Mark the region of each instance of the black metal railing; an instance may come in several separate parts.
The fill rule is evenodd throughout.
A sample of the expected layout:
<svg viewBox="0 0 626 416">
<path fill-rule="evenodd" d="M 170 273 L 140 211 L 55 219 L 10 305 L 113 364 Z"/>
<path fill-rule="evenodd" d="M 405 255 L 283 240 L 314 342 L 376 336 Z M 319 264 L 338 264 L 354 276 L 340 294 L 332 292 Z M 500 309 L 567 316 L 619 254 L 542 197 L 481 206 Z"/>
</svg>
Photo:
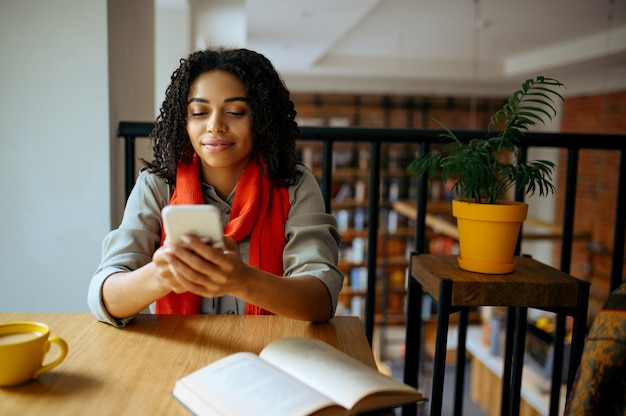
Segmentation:
<svg viewBox="0 0 626 416">
<path fill-rule="evenodd" d="M 596 149 L 615 150 L 620 152 L 616 205 L 615 228 L 610 276 L 610 291 L 621 285 L 624 262 L 626 219 L 626 135 L 559 133 L 527 133 L 522 140 L 523 158 L 530 147 L 567 149 L 567 161 L 562 226 L 560 269 L 568 274 L 572 258 L 572 245 L 574 238 L 574 219 L 579 153 L 581 149 Z M 368 288 L 375 288 L 377 262 L 379 203 L 380 196 L 379 189 L 381 166 L 381 146 L 385 144 L 419 144 L 421 153 L 428 151 L 430 145 L 440 143 L 439 135 L 442 131 L 404 128 L 387 128 L 301 127 L 300 141 L 322 142 L 321 188 L 324 196 L 327 211 L 331 212 L 333 170 L 332 165 L 334 143 L 365 143 L 371 145 L 367 216 L 369 223 L 367 241 L 367 260 Z M 130 193 L 135 180 L 135 139 L 149 136 L 153 127 L 152 122 L 120 122 L 117 135 L 125 140 L 125 178 L 126 196 Z M 426 252 L 426 229 L 425 222 L 428 185 L 425 181 L 419 181 L 417 187 L 417 208 L 415 226 L 414 251 Z M 374 328 L 375 290 L 366 290 L 364 325 L 367 337 L 371 344 Z M 484 136 L 484 132 L 462 131 L 456 133 L 461 140 Z M 524 195 L 518 192 L 517 199 L 522 200 Z"/>
</svg>

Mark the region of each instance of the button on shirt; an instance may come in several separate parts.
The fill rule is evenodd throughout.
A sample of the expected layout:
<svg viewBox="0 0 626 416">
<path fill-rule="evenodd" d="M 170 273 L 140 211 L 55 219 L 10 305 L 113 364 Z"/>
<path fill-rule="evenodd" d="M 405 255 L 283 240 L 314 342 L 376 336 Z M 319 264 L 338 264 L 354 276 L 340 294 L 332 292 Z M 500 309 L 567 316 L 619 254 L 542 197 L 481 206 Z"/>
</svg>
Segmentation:
<svg viewBox="0 0 626 416">
<path fill-rule="evenodd" d="M 159 247 L 161 239 L 161 209 L 168 204 L 173 190 L 161 177 L 144 170 L 139 174 L 134 188 L 128 199 L 123 218 L 119 228 L 110 232 L 104 239 L 102 250 L 102 259 L 91 281 L 88 294 L 88 304 L 95 317 L 101 321 L 117 326 L 124 326 L 133 317 L 118 319 L 111 317 L 104 306 L 101 295 L 103 282 L 113 273 L 136 270 L 151 261 L 154 251 Z M 294 276 L 311 275 L 321 280 L 327 288 L 332 302 L 332 313 L 334 313 L 343 281 L 343 273 L 337 268 L 339 236 L 334 217 L 325 212 L 324 202 L 316 179 L 304 166 L 298 165 L 298 181 L 288 188 L 291 206 L 285 229 L 286 244 L 283 254 L 284 276 Z M 231 295 L 217 298 L 202 298 L 202 313 L 213 314 L 244 314 L 246 302 Z M 205 203 L 217 206 L 222 212 L 222 223 L 226 224 L 229 220 L 235 189 L 225 202 L 219 197 L 212 186 L 203 183 L 202 187 Z M 238 242 L 239 253 L 244 263 L 249 261 L 249 237 Z M 150 309 L 143 312 L 148 313 L 154 309 L 152 304 Z"/>
</svg>

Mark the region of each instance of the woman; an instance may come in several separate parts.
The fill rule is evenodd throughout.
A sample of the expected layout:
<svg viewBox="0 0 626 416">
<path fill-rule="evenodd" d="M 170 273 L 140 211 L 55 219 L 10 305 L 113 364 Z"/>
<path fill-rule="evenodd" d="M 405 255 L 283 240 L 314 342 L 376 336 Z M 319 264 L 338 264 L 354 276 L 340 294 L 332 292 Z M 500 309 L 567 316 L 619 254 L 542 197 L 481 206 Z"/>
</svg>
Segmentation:
<svg viewBox="0 0 626 416">
<path fill-rule="evenodd" d="M 288 91 L 270 62 L 260 54 L 245 49 L 199 51 L 184 59 L 173 75 L 151 137 L 154 142 L 154 158 L 140 174 L 129 198 L 121 225 L 106 236 L 103 245 L 103 258 L 90 284 L 88 299 L 90 308 L 97 319 L 122 327 L 134 316 L 152 304 L 156 313 L 198 313 L 257 314 L 272 313 L 302 320 L 325 321 L 333 316 L 344 277 L 337 267 L 339 237 L 334 218 L 325 212 L 322 196 L 314 176 L 295 160 L 295 141 L 299 132 L 295 119 L 296 113 Z M 162 232 L 161 210 L 166 204 L 212 203 L 221 210 L 225 236 L 225 249 L 217 249 L 190 235 L 181 243 L 170 242 Z"/>
</svg>

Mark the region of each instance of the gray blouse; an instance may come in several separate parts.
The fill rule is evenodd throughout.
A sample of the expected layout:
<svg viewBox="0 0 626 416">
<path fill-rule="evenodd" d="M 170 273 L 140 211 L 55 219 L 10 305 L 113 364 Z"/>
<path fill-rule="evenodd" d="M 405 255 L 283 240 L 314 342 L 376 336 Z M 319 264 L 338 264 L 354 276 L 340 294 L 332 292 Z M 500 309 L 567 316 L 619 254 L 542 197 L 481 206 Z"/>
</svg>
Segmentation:
<svg viewBox="0 0 626 416">
<path fill-rule="evenodd" d="M 139 175 L 127 203 L 120 227 L 109 232 L 103 241 L 101 262 L 91 280 L 88 295 L 89 308 L 98 320 L 117 326 L 125 326 L 133 317 L 115 319 L 107 312 L 101 296 L 103 283 L 110 274 L 138 269 L 151 261 L 154 251 L 159 247 L 161 238 L 161 209 L 168 204 L 173 190 L 161 177 L 143 170 Z M 334 315 L 343 281 L 343 274 L 337 267 L 340 236 L 337 230 L 335 218 L 325 212 L 324 202 L 315 177 L 303 165 L 298 165 L 299 175 L 296 184 L 289 187 L 289 195 L 291 206 L 284 232 L 287 242 L 283 252 L 283 262 L 284 276 L 294 276 L 311 275 L 323 282 L 327 288 L 332 302 L 332 314 Z M 233 296 L 224 296 L 217 298 L 203 298 L 201 312 L 209 314 L 244 314 L 245 302 Z M 221 210 L 223 225 L 229 221 L 232 203 L 236 188 L 225 201 L 218 197 L 213 187 L 202 183 L 205 203 L 215 205 Z M 238 242 L 238 249 L 243 260 L 247 262 L 249 253 L 249 237 Z M 142 313 L 153 312 L 153 304 Z"/>
</svg>

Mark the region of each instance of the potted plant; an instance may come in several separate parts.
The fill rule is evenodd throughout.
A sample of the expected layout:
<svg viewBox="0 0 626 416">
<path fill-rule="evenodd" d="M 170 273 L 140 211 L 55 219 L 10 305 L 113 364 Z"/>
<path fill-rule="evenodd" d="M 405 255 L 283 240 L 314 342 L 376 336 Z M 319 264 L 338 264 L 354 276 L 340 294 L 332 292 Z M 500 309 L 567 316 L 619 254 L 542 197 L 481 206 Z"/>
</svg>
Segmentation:
<svg viewBox="0 0 626 416">
<path fill-rule="evenodd" d="M 551 181 L 551 175 L 555 167 L 554 163 L 546 160 L 537 160 L 520 163 L 518 142 L 530 126 L 542 123 L 556 115 L 555 99 L 564 99 L 555 89 L 564 86 L 556 79 L 539 76 L 534 79 L 528 79 L 489 120 L 486 137 L 462 141 L 439 121 L 435 120 L 446 131 L 440 136 L 448 141 L 440 152 L 430 152 L 418 155 L 408 166 L 407 171 L 420 177 L 427 173 L 431 180 L 438 176 L 445 182 L 449 180 L 454 181 L 453 192 L 457 197 L 452 203 L 452 214 L 457 218 L 460 251 L 459 266 L 464 269 L 483 273 L 500 274 L 512 272 L 515 266 L 514 253 L 521 224 L 526 218 L 528 205 L 522 202 L 509 201 L 505 199 L 508 192 L 516 187 L 525 190 L 526 196 L 538 192 L 541 197 L 553 193 L 555 189 Z M 506 244 L 491 234 L 500 226 L 504 226 L 508 240 Z M 484 218 L 489 221 L 484 230 L 474 228 Z"/>
</svg>

